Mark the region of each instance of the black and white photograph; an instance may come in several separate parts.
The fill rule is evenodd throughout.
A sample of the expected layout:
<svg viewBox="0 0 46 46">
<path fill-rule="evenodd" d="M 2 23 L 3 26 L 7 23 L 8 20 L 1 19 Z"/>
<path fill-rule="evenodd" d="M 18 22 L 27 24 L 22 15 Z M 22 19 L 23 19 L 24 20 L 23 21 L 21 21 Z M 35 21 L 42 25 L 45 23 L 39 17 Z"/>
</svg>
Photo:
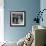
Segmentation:
<svg viewBox="0 0 46 46">
<path fill-rule="evenodd" d="M 25 24 L 25 11 L 11 11 L 10 14 L 10 25 L 13 26 L 24 26 Z"/>
</svg>

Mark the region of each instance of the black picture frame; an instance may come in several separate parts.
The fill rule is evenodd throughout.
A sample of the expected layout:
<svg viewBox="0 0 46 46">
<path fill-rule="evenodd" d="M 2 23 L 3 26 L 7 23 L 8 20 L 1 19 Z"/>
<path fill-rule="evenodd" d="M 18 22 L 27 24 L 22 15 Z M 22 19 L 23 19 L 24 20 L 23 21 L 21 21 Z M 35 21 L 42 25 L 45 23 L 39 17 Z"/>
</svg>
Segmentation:
<svg viewBox="0 0 46 46">
<path fill-rule="evenodd" d="M 26 25 L 26 11 L 10 11 L 10 26 L 13 27 L 22 27 Z"/>
</svg>

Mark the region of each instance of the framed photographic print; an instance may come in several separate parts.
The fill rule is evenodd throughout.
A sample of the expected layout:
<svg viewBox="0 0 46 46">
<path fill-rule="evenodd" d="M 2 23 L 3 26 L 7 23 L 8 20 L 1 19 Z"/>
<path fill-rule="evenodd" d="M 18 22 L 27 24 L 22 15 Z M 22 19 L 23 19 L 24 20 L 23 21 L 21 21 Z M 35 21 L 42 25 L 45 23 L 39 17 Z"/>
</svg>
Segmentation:
<svg viewBox="0 0 46 46">
<path fill-rule="evenodd" d="M 25 26 L 26 24 L 26 12 L 24 11 L 11 11 L 10 14 L 10 26 Z"/>
</svg>

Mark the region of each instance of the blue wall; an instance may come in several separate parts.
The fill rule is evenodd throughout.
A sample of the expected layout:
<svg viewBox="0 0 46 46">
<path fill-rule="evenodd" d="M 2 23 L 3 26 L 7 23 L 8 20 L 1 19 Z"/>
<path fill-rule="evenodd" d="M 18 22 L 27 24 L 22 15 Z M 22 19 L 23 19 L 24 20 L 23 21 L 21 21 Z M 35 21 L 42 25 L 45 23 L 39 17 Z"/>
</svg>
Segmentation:
<svg viewBox="0 0 46 46">
<path fill-rule="evenodd" d="M 42 18 L 43 16 L 43 23 L 41 20 L 40 25 L 41 25 L 45 27 L 46 27 L 46 10 L 43 12 Z M 46 9 L 46 4 L 46 0 L 41 0 L 40 3 L 40 10 L 43 11 L 41 10 Z"/>
<path fill-rule="evenodd" d="M 40 9 L 40 0 L 4 0 L 4 34 L 5 38 L 4 36 L 5 40 L 10 41 L 17 41 L 21 38 L 25 36 L 30 30 L 31 32 L 32 26 L 33 22 L 32 24 L 34 17 L 36 17 L 36 11 L 37 13 Z M 25 11 L 26 11 L 26 26 L 24 27 L 10 27 L 10 11 L 13 11 L 11 10 L 18 11 L 16 10 L 20 11 L 18 10 Z"/>
</svg>

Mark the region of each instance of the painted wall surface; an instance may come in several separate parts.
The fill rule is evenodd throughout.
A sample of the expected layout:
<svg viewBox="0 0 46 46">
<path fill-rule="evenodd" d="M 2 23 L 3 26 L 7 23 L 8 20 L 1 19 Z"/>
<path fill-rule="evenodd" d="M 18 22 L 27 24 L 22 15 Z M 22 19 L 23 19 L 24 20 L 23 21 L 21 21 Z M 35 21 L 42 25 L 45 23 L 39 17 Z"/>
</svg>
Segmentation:
<svg viewBox="0 0 46 46">
<path fill-rule="evenodd" d="M 8 41 L 18 41 L 19 39 L 24 37 L 28 32 L 32 30 L 32 26 L 33 22 L 32 24 L 34 17 L 38 16 L 36 15 L 36 11 L 37 13 L 40 9 L 40 0 L 4 0 L 4 39 Z M 18 10 L 22 11 L 26 11 L 26 26 L 24 27 L 10 27 L 10 11 L 20 11 Z"/>
<path fill-rule="evenodd" d="M 40 21 L 40 25 L 45 26 L 46 28 L 46 10 L 43 12 L 42 18 L 43 16 L 43 21 L 44 22 Z M 43 11 L 41 10 L 46 9 L 46 4 L 46 0 L 40 0 L 40 10 Z"/>
</svg>

